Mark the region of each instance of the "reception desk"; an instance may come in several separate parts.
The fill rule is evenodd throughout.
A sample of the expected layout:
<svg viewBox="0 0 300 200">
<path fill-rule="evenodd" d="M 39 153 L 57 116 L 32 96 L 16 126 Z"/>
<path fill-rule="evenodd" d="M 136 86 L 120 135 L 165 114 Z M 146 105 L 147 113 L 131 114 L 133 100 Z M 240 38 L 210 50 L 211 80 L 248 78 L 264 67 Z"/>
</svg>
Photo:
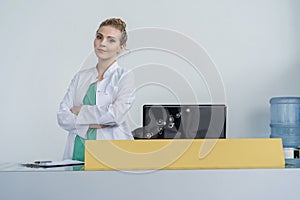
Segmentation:
<svg viewBox="0 0 300 200">
<path fill-rule="evenodd" d="M 146 171 L 64 171 L 70 169 L 26 169 L 26 171 L 8 170 L 0 172 L 0 199 L 6 200 L 19 199 L 38 199 L 49 200 L 72 199 L 76 200 L 89 199 L 120 199 L 125 200 L 140 199 L 144 200 L 163 199 L 181 200 L 184 199 L 194 200 L 205 199 L 229 199 L 234 200 L 273 199 L 298 199 L 299 195 L 299 187 L 300 169 L 296 168 L 284 169 L 242 169 L 210 170 L 168 170 Z"/>
<path fill-rule="evenodd" d="M 100 145 L 106 151 L 88 145 L 90 157 L 86 166 L 92 171 L 83 171 L 83 166 L 46 168 L 28 168 L 16 163 L 0 163 L 0 199 L 34 199 L 53 200 L 68 199 L 72 200 L 95 199 L 129 200 L 138 199 L 144 200 L 165 199 L 180 200 L 184 199 L 191 200 L 228 199 L 232 200 L 277 199 L 298 199 L 299 191 L 300 168 L 280 168 L 284 166 L 282 149 L 279 141 L 273 139 L 265 142 L 258 140 L 239 141 L 235 140 L 221 141 L 205 159 L 200 159 L 196 153 L 202 141 L 196 141 L 190 144 L 191 150 L 184 152 L 184 156 L 169 165 L 174 167 L 163 167 L 159 170 L 156 168 L 161 166 L 153 165 L 151 169 L 146 169 L 145 160 L 142 165 L 131 165 L 135 160 L 139 161 L 140 157 L 129 157 L 121 156 L 119 160 L 115 155 L 122 155 L 113 151 L 111 146 Z M 128 146 L 114 140 L 113 144 L 123 148 L 131 147 L 126 152 L 146 153 L 141 151 L 152 149 L 155 145 L 145 145 L 142 141 Z M 104 165 L 108 160 L 103 159 L 101 152 L 110 152 L 110 156 L 124 164 L 110 165 Z M 173 143 L 171 150 L 178 149 L 184 143 Z M 165 155 L 161 153 L 157 157 L 167 159 L 168 151 Z M 156 142 L 156 145 L 166 145 L 165 142 Z M 131 166 L 140 167 L 135 171 Z M 215 162 L 209 158 L 219 158 Z M 207 169 L 214 166 L 220 169 Z M 110 170 L 114 167 L 120 170 Z M 128 162 L 122 161 L 121 157 Z M 259 149 L 266 149 L 264 152 Z M 132 159 L 132 163 L 127 160 Z M 149 165 L 154 160 L 150 160 Z M 207 167 L 202 169 L 199 167 Z"/>
</svg>

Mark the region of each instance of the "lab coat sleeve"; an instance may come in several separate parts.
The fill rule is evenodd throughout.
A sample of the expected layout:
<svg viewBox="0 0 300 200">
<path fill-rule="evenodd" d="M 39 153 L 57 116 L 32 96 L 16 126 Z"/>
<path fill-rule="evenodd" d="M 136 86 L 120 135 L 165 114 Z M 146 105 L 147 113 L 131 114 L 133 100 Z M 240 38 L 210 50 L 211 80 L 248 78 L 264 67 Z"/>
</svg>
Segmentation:
<svg viewBox="0 0 300 200">
<path fill-rule="evenodd" d="M 83 105 L 76 120 L 76 124 L 80 125 L 93 124 L 99 124 L 108 125 L 112 126 L 117 125 L 117 126 L 124 122 L 128 114 L 128 112 L 132 105 L 135 98 L 134 76 L 131 72 L 123 75 L 119 81 L 118 85 L 116 87 L 114 94 L 112 94 L 113 98 L 112 104 L 102 106 L 96 105 Z"/>
<path fill-rule="evenodd" d="M 57 117 L 58 123 L 62 128 L 70 133 L 73 133 L 85 138 L 87 130 L 88 130 L 89 126 L 87 125 L 80 125 L 75 123 L 76 121 L 77 116 L 73 114 L 70 110 L 74 105 L 74 103 L 73 99 L 77 82 L 78 78 L 77 74 L 72 80 L 66 93 L 61 103 L 60 102 L 59 112 L 58 110 Z"/>
</svg>

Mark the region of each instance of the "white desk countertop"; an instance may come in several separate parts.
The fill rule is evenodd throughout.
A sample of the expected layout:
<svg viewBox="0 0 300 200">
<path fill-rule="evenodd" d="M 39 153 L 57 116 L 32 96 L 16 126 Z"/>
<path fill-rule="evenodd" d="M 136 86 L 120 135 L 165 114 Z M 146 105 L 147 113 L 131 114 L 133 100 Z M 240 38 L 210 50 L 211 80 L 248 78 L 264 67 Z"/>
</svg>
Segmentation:
<svg viewBox="0 0 300 200">
<path fill-rule="evenodd" d="M 140 199 L 144 200 L 163 199 L 170 199 L 174 200 L 179 199 L 198 199 L 232 199 L 244 200 L 265 199 L 298 199 L 299 195 L 300 168 L 271 169 L 241 169 L 219 170 L 170 170 L 146 171 L 65 171 L 69 169 L 34 169 L 25 171 L 19 170 L 6 170 L 0 172 L 0 199 L 41 199 L 45 200 L 52 199 L 70 199 L 74 200 L 79 199 L 120 199 L 124 200 L 129 199 Z M 9 166 L 7 162 L 5 166 Z"/>
</svg>

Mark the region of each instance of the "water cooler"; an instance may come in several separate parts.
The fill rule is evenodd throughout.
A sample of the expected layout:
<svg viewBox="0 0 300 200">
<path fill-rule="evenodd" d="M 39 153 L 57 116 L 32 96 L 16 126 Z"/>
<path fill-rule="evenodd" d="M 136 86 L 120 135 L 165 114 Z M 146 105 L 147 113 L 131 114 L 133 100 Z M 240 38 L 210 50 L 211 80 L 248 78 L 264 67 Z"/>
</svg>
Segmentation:
<svg viewBox="0 0 300 200">
<path fill-rule="evenodd" d="M 284 152 L 286 164 L 287 167 L 294 167 L 292 166 L 298 167 L 300 164 L 299 154 L 300 150 L 300 97 L 275 97 L 270 99 L 271 109 L 270 107 L 271 115 L 271 121 L 270 125 L 271 129 L 271 133 L 270 138 L 282 138 Z"/>
</svg>

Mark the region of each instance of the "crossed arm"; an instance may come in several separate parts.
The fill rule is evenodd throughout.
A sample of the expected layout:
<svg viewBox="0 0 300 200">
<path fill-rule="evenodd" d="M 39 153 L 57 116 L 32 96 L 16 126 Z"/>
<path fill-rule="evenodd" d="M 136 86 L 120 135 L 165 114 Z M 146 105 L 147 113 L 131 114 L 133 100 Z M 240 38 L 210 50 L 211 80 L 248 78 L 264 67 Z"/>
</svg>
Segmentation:
<svg viewBox="0 0 300 200">
<path fill-rule="evenodd" d="M 70 110 L 74 115 L 78 116 L 79 113 L 82 107 L 82 105 L 78 105 L 80 106 L 75 106 L 70 109 Z M 103 128 L 108 127 L 108 125 L 98 124 L 91 124 L 90 123 L 89 128 L 94 128 L 98 129 L 99 128 Z"/>
</svg>

